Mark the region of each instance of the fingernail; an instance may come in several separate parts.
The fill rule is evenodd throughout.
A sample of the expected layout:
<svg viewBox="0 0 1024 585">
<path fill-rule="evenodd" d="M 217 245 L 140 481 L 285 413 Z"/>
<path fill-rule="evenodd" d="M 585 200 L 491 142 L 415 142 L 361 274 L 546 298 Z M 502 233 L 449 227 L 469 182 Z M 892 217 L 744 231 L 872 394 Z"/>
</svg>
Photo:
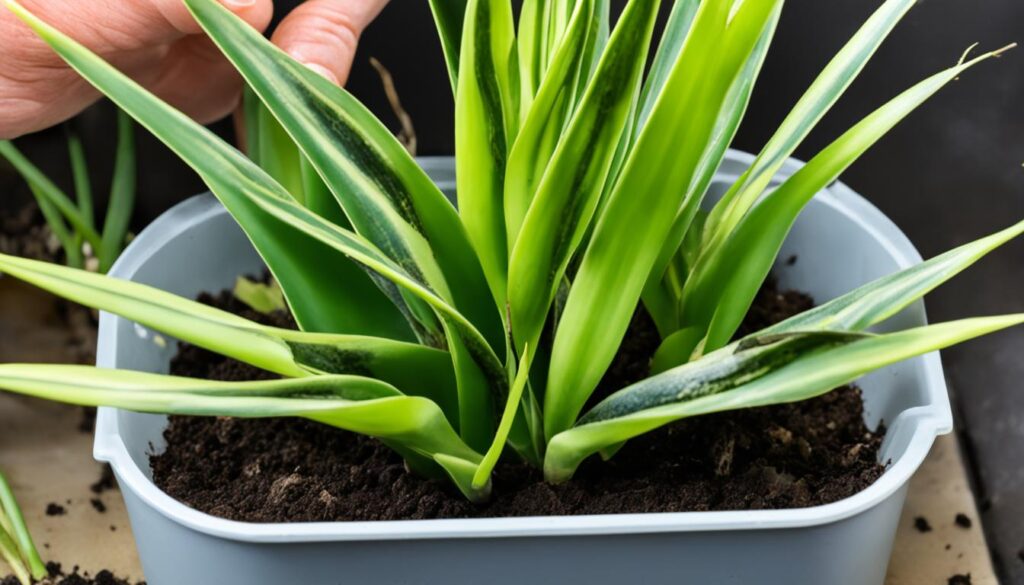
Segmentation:
<svg viewBox="0 0 1024 585">
<path fill-rule="evenodd" d="M 256 2 L 256 0 L 222 0 L 228 7 L 235 8 L 247 8 L 253 6 Z"/>
<path fill-rule="evenodd" d="M 337 78 L 332 71 L 318 64 L 314 63 L 303 63 L 306 67 L 324 77 L 333 83 L 337 85 L 339 83 Z"/>
</svg>

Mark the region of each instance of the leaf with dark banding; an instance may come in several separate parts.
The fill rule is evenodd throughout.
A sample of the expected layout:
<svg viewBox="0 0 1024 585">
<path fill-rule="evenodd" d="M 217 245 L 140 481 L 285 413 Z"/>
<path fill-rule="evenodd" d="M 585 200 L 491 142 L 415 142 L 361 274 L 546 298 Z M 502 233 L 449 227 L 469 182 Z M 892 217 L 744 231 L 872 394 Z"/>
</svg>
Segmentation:
<svg viewBox="0 0 1024 585">
<path fill-rule="evenodd" d="M 508 152 L 514 139 L 519 117 L 518 105 L 520 88 L 513 85 L 512 68 L 516 61 L 513 16 L 508 0 L 470 0 L 467 9 L 462 45 L 458 91 L 456 97 L 456 172 L 459 212 L 471 240 L 478 253 L 496 306 L 504 313 L 507 283 L 507 250 L 504 219 L 503 194 Z"/>
<path fill-rule="evenodd" d="M 545 479 L 556 484 L 568 480 L 581 462 L 589 456 L 677 420 L 712 413 L 800 401 L 824 394 L 839 386 L 850 383 L 867 373 L 900 361 L 947 347 L 980 336 L 1024 323 L 1024 314 L 969 319 L 876 336 L 850 335 L 833 331 L 833 342 L 819 343 L 818 349 L 802 351 L 792 359 L 781 360 L 776 367 L 753 360 L 752 376 L 743 367 L 737 343 L 692 362 L 647 379 L 614 394 L 596 407 L 593 415 L 589 413 L 574 427 L 558 434 L 549 443 L 545 461 Z M 790 338 L 798 343 L 808 343 L 816 334 L 793 333 L 782 337 L 778 344 L 786 344 Z M 759 349 L 771 356 L 774 343 Z"/>
<path fill-rule="evenodd" d="M 553 345 L 549 383 L 545 397 L 545 432 L 549 438 L 570 427 L 614 356 L 640 298 L 642 289 L 679 209 L 679 198 L 692 183 L 715 125 L 718 110 L 772 18 L 779 0 L 742 3 L 734 13 L 732 0 L 707 0 L 701 4 L 690 37 L 665 85 L 662 98 L 658 100 L 602 211 L 575 277 Z M 676 151 L 676 157 L 663 156 L 667 151 Z"/>
<path fill-rule="evenodd" d="M 355 230 L 416 278 L 430 285 L 433 290 L 469 317 L 486 335 L 496 350 L 505 347 L 499 312 L 477 293 L 485 283 L 480 264 L 454 208 L 388 129 L 351 95 L 279 50 L 245 22 L 214 0 L 185 0 L 198 21 L 245 78 L 330 187 Z M 418 324 L 431 331 L 437 321 L 420 319 Z M 420 316 L 417 307 L 410 307 L 413 316 Z"/>
<path fill-rule="evenodd" d="M 623 132 L 631 106 L 638 92 L 660 0 L 632 0 L 617 25 L 585 96 L 557 147 L 534 197 L 512 252 L 509 270 L 509 303 L 516 348 L 520 351 L 527 344 L 536 347 L 553 298 L 571 257 L 582 240 L 600 199 L 619 138 Z"/>
</svg>

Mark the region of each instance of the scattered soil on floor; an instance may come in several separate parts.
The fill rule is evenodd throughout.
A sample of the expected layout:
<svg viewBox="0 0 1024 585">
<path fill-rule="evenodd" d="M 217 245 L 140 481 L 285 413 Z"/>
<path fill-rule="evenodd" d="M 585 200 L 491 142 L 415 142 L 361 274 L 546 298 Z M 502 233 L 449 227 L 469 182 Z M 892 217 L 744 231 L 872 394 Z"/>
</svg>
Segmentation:
<svg viewBox="0 0 1024 585">
<path fill-rule="evenodd" d="M 133 585 L 130 581 L 115 577 L 109 570 L 100 570 L 94 577 L 87 572 L 79 573 L 79 568 L 75 567 L 69 575 L 64 573 L 61 564 L 51 562 L 46 564 L 50 576 L 37 585 Z M 13 576 L 0 578 L 0 585 L 20 585 L 19 581 Z M 146 585 L 146 582 L 139 582 L 134 585 Z"/>
<path fill-rule="evenodd" d="M 948 580 L 948 585 L 971 585 L 972 581 L 971 576 L 968 572 L 968 574 L 958 574 L 951 576 Z"/>
<path fill-rule="evenodd" d="M 97 495 L 101 495 L 105 492 L 118 489 L 118 485 L 115 476 L 111 467 L 109 464 L 104 464 L 101 468 L 100 476 L 97 481 L 90 485 L 89 488 L 91 492 Z"/>
<path fill-rule="evenodd" d="M 49 503 L 46 508 L 45 512 L 47 516 L 53 517 L 58 516 L 62 516 L 66 514 L 66 510 L 65 507 L 55 503 Z"/>
<path fill-rule="evenodd" d="M 972 527 L 973 523 L 970 517 L 962 513 L 958 513 L 955 517 L 955 523 L 958 527 L 966 529 L 970 529 Z"/>
<path fill-rule="evenodd" d="M 481 507 L 468 503 L 446 483 L 428 480 L 408 473 L 399 457 L 375 440 L 306 421 L 291 419 L 249 420 L 222 418 L 172 417 L 166 432 L 167 450 L 150 458 L 156 483 L 173 497 L 199 510 L 229 519 L 258 522 L 409 519 L 794 508 L 833 502 L 855 494 L 873 483 L 885 469 L 877 461 L 883 430 L 874 433 L 865 427 L 860 392 L 854 387 L 844 387 L 822 397 L 798 403 L 702 417 L 673 424 L 628 443 L 612 460 L 588 459 L 571 482 L 558 486 L 546 485 L 537 471 L 518 463 L 503 463 L 496 469 L 493 500 Z M 600 388 L 603 394 L 644 377 L 658 339 L 648 316 L 638 313 L 624 346 Z M 184 346 L 172 364 L 173 374 L 224 380 L 266 379 L 273 375 L 194 347 Z M 760 293 L 743 331 L 755 330 L 813 306 L 807 295 L 778 291 L 771 282 Z M 199 300 L 271 325 L 294 326 L 287 314 L 264 316 L 247 309 L 226 292 L 216 296 L 205 295 Z"/>
<path fill-rule="evenodd" d="M 914 519 L 914 526 L 917 531 L 921 533 L 927 533 L 932 531 L 932 528 L 928 520 L 925 517 L 919 516 Z"/>
</svg>

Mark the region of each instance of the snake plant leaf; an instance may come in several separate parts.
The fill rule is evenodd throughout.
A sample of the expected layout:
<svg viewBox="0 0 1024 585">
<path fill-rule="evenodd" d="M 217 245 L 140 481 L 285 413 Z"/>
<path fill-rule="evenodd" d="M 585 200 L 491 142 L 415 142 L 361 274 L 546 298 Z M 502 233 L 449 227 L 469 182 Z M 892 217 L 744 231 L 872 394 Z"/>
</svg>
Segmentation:
<svg viewBox="0 0 1024 585">
<path fill-rule="evenodd" d="M 850 383 L 867 373 L 906 359 L 950 346 L 983 335 L 1024 323 L 1024 314 L 969 319 L 876 336 L 853 335 L 833 332 L 831 342 L 817 341 L 819 348 L 780 361 L 777 368 L 770 363 L 779 346 L 789 343 L 813 343 L 820 333 L 794 333 L 782 336 L 780 342 L 745 350 L 737 343 L 624 389 L 608 398 L 581 419 L 578 425 L 555 436 L 549 444 L 545 462 L 545 478 L 554 483 L 565 481 L 585 458 L 597 452 L 677 420 L 710 413 L 805 400 L 829 392 L 835 387 Z M 755 357 L 746 364 L 743 355 L 747 351 L 760 351 L 768 360 L 764 364 Z"/>
<path fill-rule="evenodd" d="M 102 229 L 101 242 L 97 255 L 99 260 L 99 272 L 104 274 L 108 272 L 120 254 L 125 244 L 136 197 L 136 166 L 134 126 L 130 116 L 119 109 L 117 119 L 117 131 L 118 137 L 107 211 Z"/>
<path fill-rule="evenodd" d="M 302 202 L 313 212 L 347 229 L 351 229 L 351 225 L 334 196 L 305 156 L 299 156 L 299 173 L 301 178 Z M 269 173 L 273 174 L 268 167 L 276 163 L 264 163 L 263 158 L 264 153 L 261 144 L 268 142 L 260 136 L 265 130 L 263 123 L 273 123 L 273 132 L 284 131 L 279 122 L 271 115 L 256 93 L 247 85 L 243 89 L 243 104 L 246 139 L 246 153 L 251 160 Z M 289 151 L 297 151 L 297 147 L 293 143 L 289 145 Z"/>
<path fill-rule="evenodd" d="M 784 162 L 855 80 L 882 43 L 903 17 L 915 4 L 917 0 L 886 0 L 830 62 L 802 97 L 766 145 L 750 168 L 716 206 L 709 218 L 706 240 L 712 249 L 733 229 L 743 215 L 755 202 Z"/>
<path fill-rule="evenodd" d="M 549 383 L 545 397 L 545 432 L 549 438 L 570 427 L 612 359 L 628 325 L 641 294 L 643 287 L 680 206 L 679 198 L 691 184 L 714 126 L 720 106 L 770 22 L 779 2 L 744 2 L 729 19 L 734 3 L 728 0 L 709 0 L 701 4 L 689 37 L 641 134 L 598 220 L 571 289 L 554 341 Z M 677 152 L 676 157 L 663 156 L 668 151 Z"/>
<path fill-rule="evenodd" d="M 675 0 L 642 90 L 638 109 L 636 113 L 637 121 L 634 132 L 638 134 L 645 124 L 657 100 L 660 96 L 671 71 L 678 59 L 696 16 L 701 0 Z"/>
<path fill-rule="evenodd" d="M 518 21 L 517 39 L 518 62 L 520 69 L 521 104 L 523 108 L 530 108 L 532 100 L 538 92 L 545 75 L 545 68 L 542 62 L 543 50 L 541 44 L 546 36 L 542 33 L 543 23 L 542 19 L 544 0 L 523 0 Z"/>
<path fill-rule="evenodd" d="M 611 0 L 593 0 L 594 6 L 591 23 L 582 52 L 582 58 L 580 66 L 577 70 L 574 86 L 574 104 L 578 105 L 592 79 L 598 65 L 606 50 L 610 37 L 611 30 L 610 21 L 610 8 Z"/>
<path fill-rule="evenodd" d="M 83 366 L 0 364 L 0 387 L 19 394 L 84 406 L 110 406 L 138 412 L 200 416 L 229 416 L 246 418 L 301 417 L 342 429 L 379 438 L 399 446 L 404 450 L 432 460 L 439 455 L 471 463 L 474 471 L 482 458 L 461 440 L 437 405 L 424 397 L 406 396 L 387 383 L 359 376 L 328 375 L 255 382 L 219 382 L 120 370 L 109 370 Z M 466 473 L 461 466 L 449 466 L 438 460 L 467 497 L 475 501 L 485 498 L 488 486 L 473 488 L 473 472 Z"/>
<path fill-rule="evenodd" d="M 24 559 L 27 571 L 36 582 L 48 577 L 48 572 L 39 554 L 14 495 L 12 488 L 4 475 L 0 473 L 0 532 L 6 532 L 10 540 L 16 545 L 17 555 Z"/>
<path fill-rule="evenodd" d="M 277 311 L 287 311 L 287 305 L 282 291 L 276 281 L 272 280 L 268 283 L 258 282 L 243 276 L 238 276 L 232 291 L 235 298 L 258 313 L 270 315 Z"/>
<path fill-rule="evenodd" d="M 454 93 L 458 85 L 457 79 L 460 66 L 460 52 L 464 21 L 468 0 L 430 0 L 430 6 L 439 35 L 453 92 Z"/>
<path fill-rule="evenodd" d="M 659 0 L 633 0 L 628 5 L 613 33 L 606 52 L 582 101 L 555 152 L 533 199 L 512 253 L 509 268 L 509 306 L 516 347 L 520 350 L 527 344 L 536 347 L 555 294 L 571 258 L 584 236 L 601 196 L 618 141 L 624 130 L 631 106 L 639 91 L 648 48 L 660 4 Z"/>
<path fill-rule="evenodd" d="M 312 238 L 347 256 L 402 289 L 405 294 L 418 298 L 434 309 L 441 321 L 455 367 L 459 391 L 460 417 L 463 423 L 460 430 L 474 448 L 485 449 L 493 433 L 494 412 L 492 407 L 482 410 L 469 410 L 476 405 L 505 403 L 508 392 L 508 383 L 503 365 L 479 330 L 452 306 L 433 292 L 429 286 L 410 275 L 365 239 L 313 214 L 304 208 L 282 198 L 257 196 L 252 199 L 256 206 Z M 526 457 L 537 450 L 532 435 L 524 424 L 515 424 L 509 442 Z"/>
<path fill-rule="evenodd" d="M 513 86 L 518 74 L 512 75 L 512 68 L 516 66 L 515 41 L 512 11 L 508 0 L 468 0 L 462 43 L 459 82 L 456 95 L 456 180 L 460 215 L 481 262 L 494 300 L 503 314 L 506 301 L 508 248 L 504 218 L 503 190 L 509 150 L 514 140 L 519 120 L 518 100 L 520 88 Z"/>
<path fill-rule="evenodd" d="M 290 193 L 297 202 L 306 206 L 304 185 L 301 170 L 302 154 L 289 135 L 269 110 L 261 104 L 257 111 L 259 125 L 256 139 L 257 159 L 260 165 L 270 176 Z"/>
<path fill-rule="evenodd" d="M 946 252 L 927 261 L 876 280 L 835 299 L 762 330 L 760 334 L 776 334 L 802 330 L 823 329 L 859 331 L 884 321 L 905 308 L 910 304 L 969 267 L 992 251 L 1024 233 L 1024 220 L 996 233 Z"/>
<path fill-rule="evenodd" d="M 259 197 L 294 204 L 291 195 L 243 155 L 210 132 L 154 96 L 84 47 L 30 13 L 13 0 L 6 0 L 7 6 L 24 21 L 66 61 L 83 76 L 172 149 L 199 174 L 244 230 L 282 287 L 299 324 L 304 330 L 354 333 L 409 340 L 413 337 L 402 315 L 363 270 L 344 261 L 336 250 L 314 239 L 254 203 Z M 337 259 L 333 271 L 324 271 L 323 266 L 331 259 Z M 361 307 L 358 312 L 349 307 Z"/>
<path fill-rule="evenodd" d="M 688 282 L 682 301 L 685 321 L 690 325 L 707 326 L 707 336 L 702 350 L 710 351 L 726 345 L 736 331 L 762 283 L 769 273 L 780 248 L 800 212 L 815 194 L 832 182 L 867 150 L 898 123 L 947 84 L 978 63 L 998 55 L 1001 51 L 994 51 L 936 74 L 914 86 L 871 114 L 822 151 L 777 189 L 763 198 L 740 222 L 719 251 L 703 257 L 707 264 L 699 262 L 697 272 Z"/>
<path fill-rule="evenodd" d="M 517 416 L 529 379 L 529 366 L 531 357 L 528 346 L 523 349 L 518 368 L 497 430 L 491 443 L 474 475 L 474 485 L 482 487 L 489 482 L 493 470 L 505 448 L 509 435 Z"/>
<path fill-rule="evenodd" d="M 494 305 L 476 293 L 486 285 L 480 263 L 453 206 L 388 129 L 351 95 L 290 57 L 215 0 L 185 0 L 196 19 L 242 75 L 324 179 L 356 230 L 412 275 L 424 282 L 479 326 L 496 349 L 505 347 L 500 316 Z"/>
<path fill-rule="evenodd" d="M 547 168 L 571 113 L 572 89 L 569 83 L 580 66 L 589 26 L 593 18 L 593 0 L 584 0 L 578 3 L 565 37 L 544 77 L 536 96 L 530 96 L 533 100 L 521 129 L 509 153 L 504 182 L 504 213 L 508 249 L 512 250 L 539 183 Z"/>
<path fill-rule="evenodd" d="M 426 346 L 380 338 L 295 331 L 261 325 L 228 312 L 177 296 L 153 287 L 38 261 L 0 255 L 0 271 L 85 306 L 115 314 L 170 336 L 283 376 L 302 377 L 318 374 L 345 374 L 371 376 L 390 383 L 410 395 L 418 395 L 422 387 L 434 392 L 429 397 L 442 406 L 446 412 L 456 413 L 454 401 L 455 380 L 449 354 Z"/>
<path fill-rule="evenodd" d="M 10 163 L 32 189 L 33 193 L 39 201 L 55 208 L 67 221 L 73 230 L 81 235 L 95 249 L 99 249 L 101 242 L 100 234 L 92 227 L 92 222 L 81 213 L 77 205 L 38 168 L 33 164 L 9 141 L 0 141 L 0 155 L 7 159 Z"/>
<path fill-rule="evenodd" d="M 664 338 L 681 327 L 677 300 L 682 288 L 673 286 L 672 281 L 664 282 L 666 272 L 674 261 L 685 264 L 684 251 L 680 248 L 695 228 L 694 221 L 699 213 L 709 186 L 738 130 L 748 107 L 755 83 L 758 78 L 775 34 L 782 8 L 780 4 L 741 73 L 734 82 L 722 104 L 716 124 L 691 184 L 682 198 L 684 204 L 679 210 L 645 285 L 642 297 L 645 307 L 651 315 Z"/>
</svg>

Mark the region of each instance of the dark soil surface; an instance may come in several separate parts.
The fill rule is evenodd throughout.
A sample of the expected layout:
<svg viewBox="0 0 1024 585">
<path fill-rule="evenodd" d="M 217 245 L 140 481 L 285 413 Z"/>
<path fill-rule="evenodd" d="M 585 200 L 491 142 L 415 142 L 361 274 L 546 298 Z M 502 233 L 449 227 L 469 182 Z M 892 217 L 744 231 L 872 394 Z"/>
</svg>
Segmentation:
<svg viewBox="0 0 1024 585">
<path fill-rule="evenodd" d="M 37 205 L 33 203 L 24 206 L 15 212 L 9 212 L 0 208 L 0 253 L 24 257 L 51 262 L 60 262 L 63 256 L 59 243 L 53 236 L 47 225 Z"/>
<path fill-rule="evenodd" d="M 676 423 L 629 442 L 609 463 L 591 457 L 567 485 L 547 486 L 537 471 L 515 462 L 501 463 L 495 473 L 494 496 L 488 505 L 473 506 L 446 484 L 408 474 L 401 459 L 377 441 L 315 423 L 292 419 L 252 420 L 220 418 L 173 417 L 166 433 L 167 451 L 151 458 L 155 482 L 172 496 L 197 509 L 229 519 L 257 522 L 411 519 L 794 508 L 834 502 L 857 493 L 875 481 L 885 469 L 877 461 L 882 432 L 872 433 L 864 424 L 860 390 L 847 386 L 819 398 L 794 404 L 713 415 Z M 601 386 L 604 393 L 643 377 L 657 341 L 649 318 L 638 313 L 622 350 Z M 193 347 L 183 347 L 171 366 L 174 374 L 225 380 L 268 378 L 272 375 Z M 753 330 L 813 306 L 806 295 L 778 291 L 769 283 L 761 293 L 744 328 Z M 260 316 L 225 294 L 200 300 L 267 323 L 291 326 L 288 315 Z"/>
<path fill-rule="evenodd" d="M 60 563 L 47 563 L 47 569 L 49 573 L 49 578 L 41 582 L 40 585 L 133 585 L 129 581 L 117 578 L 110 571 L 102 570 L 92 577 L 87 572 L 79 573 L 78 567 L 74 568 L 70 574 L 65 574 Z M 19 581 L 13 576 L 0 578 L 0 585 L 20 585 Z M 134 585 L 147 585 L 144 581 Z"/>
<path fill-rule="evenodd" d="M 13 213 L 0 209 L 0 253 L 60 264 L 65 263 L 65 255 L 46 223 L 37 205 L 33 202 L 22 207 Z M 80 364 L 95 363 L 97 315 L 91 310 L 39 291 L 34 302 L 52 305 L 53 317 L 66 331 L 66 338 L 61 340 L 62 345 L 66 346 L 71 360 Z"/>
</svg>

